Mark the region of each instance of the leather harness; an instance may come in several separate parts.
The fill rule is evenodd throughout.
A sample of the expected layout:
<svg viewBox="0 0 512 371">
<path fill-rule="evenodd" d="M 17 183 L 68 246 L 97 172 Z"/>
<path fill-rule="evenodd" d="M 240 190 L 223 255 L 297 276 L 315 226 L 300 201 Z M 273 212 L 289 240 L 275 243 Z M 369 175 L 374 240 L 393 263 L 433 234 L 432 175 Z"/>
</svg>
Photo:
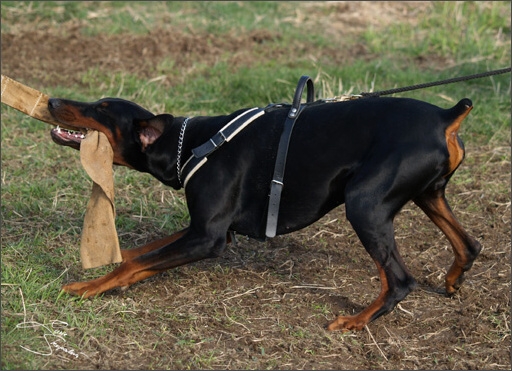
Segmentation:
<svg viewBox="0 0 512 371">
<path fill-rule="evenodd" d="M 267 217 L 266 234 L 267 237 L 274 237 L 276 234 L 279 208 L 282 190 L 284 185 L 283 181 L 287 154 L 290 140 L 294 125 L 297 119 L 305 106 L 301 104 L 302 93 L 305 87 L 307 87 L 307 103 L 312 103 L 314 99 L 314 89 L 313 82 L 309 76 L 302 76 L 299 81 L 290 110 L 286 119 L 279 143 L 274 171 L 270 187 L 269 202 Z M 245 111 L 229 122 L 206 142 L 192 150 L 192 154 L 184 164 L 178 171 L 180 180 L 184 177 L 183 187 L 186 187 L 187 182 L 198 169 L 207 161 L 207 157 L 225 143 L 229 141 L 248 125 L 267 112 L 272 108 L 283 106 L 278 104 L 271 104 L 265 108 L 253 108 Z"/>
<path fill-rule="evenodd" d="M 279 143 L 275 167 L 270 190 L 268 211 L 267 215 L 266 234 L 267 237 L 275 237 L 276 234 L 279 208 L 282 190 L 284 185 L 283 181 L 287 154 L 290 140 L 294 125 L 296 121 L 303 109 L 301 106 L 301 100 L 303 91 L 307 83 L 307 103 L 313 102 L 314 98 L 314 92 L 313 81 L 307 76 L 302 76 L 299 81 L 293 100 L 292 106 L 286 119 Z"/>
</svg>

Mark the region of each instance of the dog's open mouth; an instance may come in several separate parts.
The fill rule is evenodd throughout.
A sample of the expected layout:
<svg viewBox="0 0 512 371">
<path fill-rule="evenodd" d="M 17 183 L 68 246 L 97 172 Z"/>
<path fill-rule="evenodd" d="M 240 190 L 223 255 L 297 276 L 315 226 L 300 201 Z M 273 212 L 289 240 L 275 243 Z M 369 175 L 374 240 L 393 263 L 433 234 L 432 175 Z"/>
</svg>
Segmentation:
<svg viewBox="0 0 512 371">
<path fill-rule="evenodd" d="M 51 136 L 54 142 L 60 145 L 64 145 L 79 149 L 81 141 L 84 139 L 89 129 L 82 129 L 75 131 L 67 129 L 62 128 L 58 126 L 51 130 Z"/>
</svg>

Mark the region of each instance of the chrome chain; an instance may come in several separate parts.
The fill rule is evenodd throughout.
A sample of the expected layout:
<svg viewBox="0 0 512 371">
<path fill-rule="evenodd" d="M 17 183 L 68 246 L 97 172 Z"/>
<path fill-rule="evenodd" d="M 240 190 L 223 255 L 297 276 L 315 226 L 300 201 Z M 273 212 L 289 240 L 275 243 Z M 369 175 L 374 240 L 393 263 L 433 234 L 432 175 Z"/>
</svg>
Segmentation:
<svg viewBox="0 0 512 371">
<path fill-rule="evenodd" d="M 181 176 L 181 161 L 182 149 L 184 138 L 186 127 L 190 118 L 188 116 L 183 122 L 181 128 L 178 141 L 177 158 L 177 166 L 176 164 L 177 174 L 178 180 L 180 185 L 182 185 Z"/>
</svg>

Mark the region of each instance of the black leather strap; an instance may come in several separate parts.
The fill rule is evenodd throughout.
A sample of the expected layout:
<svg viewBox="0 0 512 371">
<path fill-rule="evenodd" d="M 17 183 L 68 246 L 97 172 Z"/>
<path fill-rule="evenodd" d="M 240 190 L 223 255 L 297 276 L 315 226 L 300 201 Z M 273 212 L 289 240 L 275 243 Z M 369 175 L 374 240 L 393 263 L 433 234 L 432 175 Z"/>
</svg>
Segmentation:
<svg viewBox="0 0 512 371">
<path fill-rule="evenodd" d="M 314 102 L 314 89 L 313 82 L 309 76 L 302 76 L 299 81 L 294 97 L 292 105 L 284 125 L 283 131 L 280 140 L 278 149 L 273 177 L 270 188 L 269 203 L 267 216 L 266 237 L 272 237 L 276 236 L 279 208 L 282 190 L 284 185 L 283 181 L 288 149 L 291 136 L 295 122 L 302 111 L 301 106 L 301 101 L 303 90 L 307 85 L 307 103 Z"/>
</svg>

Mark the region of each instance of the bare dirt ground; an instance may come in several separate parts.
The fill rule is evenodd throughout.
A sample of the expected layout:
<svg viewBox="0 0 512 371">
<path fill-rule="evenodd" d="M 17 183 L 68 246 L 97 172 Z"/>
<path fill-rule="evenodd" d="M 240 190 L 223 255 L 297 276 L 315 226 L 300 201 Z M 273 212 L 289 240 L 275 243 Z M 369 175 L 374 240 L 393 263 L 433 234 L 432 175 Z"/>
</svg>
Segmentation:
<svg viewBox="0 0 512 371">
<path fill-rule="evenodd" d="M 391 313 L 379 319 L 362 332 L 355 334 L 328 333 L 322 327 L 337 314 L 358 312 L 376 297 L 380 286 L 375 267 L 345 219 L 343 207 L 330 213 L 317 223 L 297 233 L 260 243 L 241 237 L 237 247 L 230 247 L 222 258 L 179 268 L 136 285 L 115 299 L 125 303 L 127 313 L 132 313 L 137 333 L 125 330 L 116 315 L 112 317 L 111 331 L 102 339 L 90 339 L 79 346 L 89 358 L 65 359 L 53 367 L 137 369 L 152 367 L 181 368 L 195 359 L 202 367 L 231 369 L 262 367 L 289 369 L 371 369 L 510 369 L 510 159 L 508 147 L 476 147 L 467 142 L 468 158 L 454 178 L 465 179 L 449 186 L 448 197 L 461 223 L 485 246 L 460 291 L 451 299 L 443 295 L 444 275 L 453 258 L 449 244 L 439 230 L 411 203 L 396 219 L 397 240 L 406 264 L 419 282 L 419 287 Z M 191 34 L 173 30 L 160 30 L 138 36 L 103 35 L 88 37 L 80 34 L 80 25 L 69 25 L 58 35 L 50 29 L 2 33 L 2 72 L 36 87 L 58 85 L 76 86 L 83 83 L 77 76 L 92 65 L 105 72 L 122 71 L 152 78 L 160 61 L 172 55 L 178 69 L 187 70 L 189 59 L 202 58 L 205 63 L 214 63 L 226 51 L 231 52 L 233 65 L 247 65 L 256 58 L 266 58 L 261 42 L 280 36 L 261 31 L 221 38 L 211 35 Z M 360 57 L 366 53 L 363 45 L 353 50 L 322 49 L 323 57 L 349 58 Z M 78 267 L 69 273 L 71 279 L 81 279 L 82 271 Z M 390 19 L 401 14 L 397 8 L 393 8 Z M 207 364 L 208 354 L 215 362 Z M 109 310 L 107 301 L 103 310 Z"/>
</svg>

